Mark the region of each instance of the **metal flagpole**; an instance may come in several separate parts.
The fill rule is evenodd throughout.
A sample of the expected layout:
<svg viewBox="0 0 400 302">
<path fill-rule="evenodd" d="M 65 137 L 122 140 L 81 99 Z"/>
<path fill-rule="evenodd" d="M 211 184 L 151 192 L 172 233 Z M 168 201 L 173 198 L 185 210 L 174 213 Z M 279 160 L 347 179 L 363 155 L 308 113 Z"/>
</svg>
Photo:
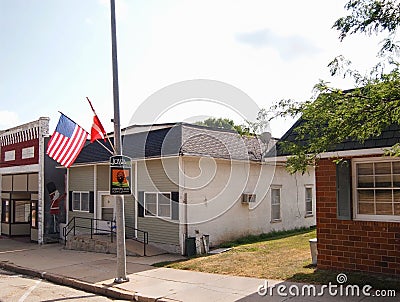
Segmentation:
<svg viewBox="0 0 400 302">
<path fill-rule="evenodd" d="M 110 144 L 114 152 L 114 153 L 111 152 L 111 154 L 113 154 L 117 153 L 116 152 L 115 148 L 110 139 L 110 138 L 107 133 L 105 133 L 105 137 L 109 140 L 108 141 Z M 94 107 L 93 107 L 91 102 L 89 98 L 87 96 L 86 99 L 87 99 L 92 110 L 95 116 L 97 116 L 96 111 L 95 113 Z M 98 141 L 97 139 L 96 141 Z"/>
<path fill-rule="evenodd" d="M 115 154 L 102 143 L 98 140 L 95 141 L 98 143 L 106 150 L 112 155 L 113 155 Z"/>
<path fill-rule="evenodd" d="M 118 75 L 117 52 L 116 30 L 115 11 L 115 0 L 110 0 L 111 12 L 111 25 L 112 47 L 112 59 L 113 81 L 114 118 L 114 133 L 115 155 L 122 155 L 121 140 L 120 120 L 119 97 Z M 117 245 L 117 276 L 115 279 L 116 284 L 128 281 L 126 274 L 126 260 L 125 237 L 125 228 L 124 205 L 124 199 L 123 195 L 116 195 L 116 223 Z"/>
</svg>

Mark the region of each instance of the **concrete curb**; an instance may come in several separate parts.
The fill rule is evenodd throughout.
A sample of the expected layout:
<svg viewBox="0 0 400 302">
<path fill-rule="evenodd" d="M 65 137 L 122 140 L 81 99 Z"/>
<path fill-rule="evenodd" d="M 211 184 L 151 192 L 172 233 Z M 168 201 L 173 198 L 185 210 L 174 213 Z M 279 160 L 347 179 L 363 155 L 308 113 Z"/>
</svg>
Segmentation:
<svg viewBox="0 0 400 302">
<path fill-rule="evenodd" d="M 129 292 L 118 288 L 115 288 L 93 284 L 59 275 L 45 272 L 41 272 L 37 270 L 23 267 L 16 265 L 12 263 L 2 261 L 0 264 L 0 268 L 6 270 L 15 272 L 21 274 L 43 279 L 51 282 L 57 284 L 62 285 L 104 296 L 115 299 L 127 300 L 132 301 L 155 301 L 157 299 L 144 297 L 137 295 L 133 292 Z"/>
</svg>

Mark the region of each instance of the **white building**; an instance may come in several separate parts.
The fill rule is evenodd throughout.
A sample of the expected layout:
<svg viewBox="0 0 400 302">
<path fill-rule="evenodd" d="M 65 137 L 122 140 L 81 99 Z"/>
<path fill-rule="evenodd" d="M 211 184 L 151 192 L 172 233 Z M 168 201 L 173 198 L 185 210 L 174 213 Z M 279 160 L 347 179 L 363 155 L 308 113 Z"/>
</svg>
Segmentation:
<svg viewBox="0 0 400 302">
<path fill-rule="evenodd" d="M 130 127 L 123 138 L 123 154 L 133 158 L 134 164 L 130 178 L 133 195 L 125 197 L 126 234 L 136 235 L 129 226 L 149 232 L 149 242 L 171 251 L 184 254 L 185 250 L 186 238 L 207 234 L 211 246 L 250 234 L 258 234 L 303 227 L 315 226 L 315 188 L 314 173 L 302 175 L 289 175 L 283 165 L 277 165 L 273 162 L 264 160 L 263 156 L 273 145 L 273 141 L 265 144 L 255 137 L 241 136 L 235 132 L 182 123 L 157 125 L 153 128 L 138 126 Z M 96 142 L 85 147 L 68 173 L 69 208 L 67 220 L 77 217 L 104 219 L 111 219 L 115 212 L 113 199 L 109 194 L 109 153 Z"/>
</svg>

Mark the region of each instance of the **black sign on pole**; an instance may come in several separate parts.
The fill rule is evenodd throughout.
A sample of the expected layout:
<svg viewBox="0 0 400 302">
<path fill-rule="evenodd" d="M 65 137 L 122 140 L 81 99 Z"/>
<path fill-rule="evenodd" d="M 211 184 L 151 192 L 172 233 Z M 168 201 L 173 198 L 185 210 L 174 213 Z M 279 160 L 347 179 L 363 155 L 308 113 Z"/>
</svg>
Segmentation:
<svg viewBox="0 0 400 302">
<path fill-rule="evenodd" d="M 121 155 L 118 155 L 110 157 L 110 195 L 132 195 L 131 186 L 131 181 L 132 165 L 131 158 Z"/>
</svg>

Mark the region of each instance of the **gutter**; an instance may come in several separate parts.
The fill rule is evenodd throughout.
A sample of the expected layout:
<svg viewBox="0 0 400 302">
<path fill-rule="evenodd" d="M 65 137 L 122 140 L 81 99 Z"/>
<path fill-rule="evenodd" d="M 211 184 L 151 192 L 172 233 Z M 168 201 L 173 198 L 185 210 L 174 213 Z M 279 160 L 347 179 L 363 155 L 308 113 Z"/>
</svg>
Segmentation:
<svg viewBox="0 0 400 302">
<path fill-rule="evenodd" d="M 335 151 L 320 153 L 319 158 L 330 158 L 351 157 L 359 156 L 378 155 L 383 155 L 385 151 L 384 150 L 383 148 L 371 148 L 367 149 L 359 149 L 347 150 Z M 264 159 L 264 162 L 269 163 L 275 162 L 286 163 L 288 159 L 291 155 L 287 155 L 285 156 L 269 157 Z"/>
</svg>

